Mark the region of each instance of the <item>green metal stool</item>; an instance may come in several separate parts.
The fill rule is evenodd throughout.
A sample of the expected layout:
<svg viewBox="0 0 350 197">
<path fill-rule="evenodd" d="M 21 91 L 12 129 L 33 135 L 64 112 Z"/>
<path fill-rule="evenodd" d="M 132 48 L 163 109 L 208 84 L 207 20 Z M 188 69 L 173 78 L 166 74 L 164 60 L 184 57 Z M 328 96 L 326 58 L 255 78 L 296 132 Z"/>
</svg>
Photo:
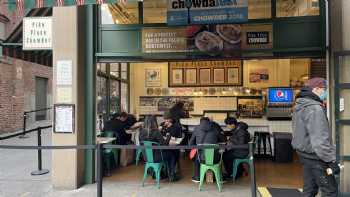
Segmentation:
<svg viewBox="0 0 350 197">
<path fill-rule="evenodd" d="M 234 159 L 233 164 L 233 169 L 232 173 L 233 171 L 232 175 L 233 181 L 235 181 L 237 174 L 238 166 L 243 163 L 247 163 L 249 166 L 250 169 L 252 166 L 252 159 L 251 161 L 250 156 L 246 157 L 248 158 L 240 159 Z"/>
<path fill-rule="evenodd" d="M 104 163 L 106 164 L 106 169 L 109 171 L 116 166 L 116 161 L 118 158 L 119 154 L 119 150 L 115 149 L 104 149 L 103 152 Z M 104 131 L 101 135 L 101 137 L 114 137 L 114 132 L 112 131 Z M 113 142 L 111 142 L 107 144 L 113 144 Z"/>
<path fill-rule="evenodd" d="M 158 190 L 160 187 L 160 177 L 162 168 L 165 168 L 167 171 L 167 166 L 163 159 L 162 152 L 161 153 L 162 162 L 154 162 L 153 153 L 153 149 L 147 148 L 145 148 L 145 158 L 146 162 L 145 166 L 143 179 L 142 181 L 142 185 L 143 187 L 148 174 L 148 169 L 152 169 L 156 177 L 157 184 Z M 145 141 L 144 140 L 143 145 L 148 146 L 152 146 L 154 145 L 159 146 L 159 143 L 149 141 Z"/>
<path fill-rule="evenodd" d="M 220 146 L 213 144 L 206 145 L 207 146 L 214 147 L 212 148 L 207 148 L 203 150 L 205 159 L 205 163 L 203 164 L 202 162 L 200 165 L 200 179 L 199 190 L 201 191 L 202 186 L 204 181 L 205 175 L 208 170 L 211 170 L 214 174 L 219 191 L 220 193 L 222 189 L 222 177 L 221 168 L 222 156 L 222 152 L 221 154 L 219 163 L 215 164 L 214 165 L 215 147 L 216 149 Z M 199 152 L 198 149 L 197 152 Z"/>
<path fill-rule="evenodd" d="M 135 158 L 136 162 L 136 165 L 138 165 L 140 158 L 142 154 L 142 150 L 141 149 L 137 149 L 136 154 L 136 160 Z"/>
<path fill-rule="evenodd" d="M 255 146 L 255 142 L 254 140 L 250 142 L 252 145 L 252 153 L 249 153 L 247 157 L 242 159 L 237 159 L 233 160 L 233 171 L 232 175 L 233 181 L 235 181 L 237 174 L 238 166 L 243 163 L 247 163 L 249 166 L 250 172 L 254 166 L 253 165 L 253 156 L 256 145 Z"/>
</svg>

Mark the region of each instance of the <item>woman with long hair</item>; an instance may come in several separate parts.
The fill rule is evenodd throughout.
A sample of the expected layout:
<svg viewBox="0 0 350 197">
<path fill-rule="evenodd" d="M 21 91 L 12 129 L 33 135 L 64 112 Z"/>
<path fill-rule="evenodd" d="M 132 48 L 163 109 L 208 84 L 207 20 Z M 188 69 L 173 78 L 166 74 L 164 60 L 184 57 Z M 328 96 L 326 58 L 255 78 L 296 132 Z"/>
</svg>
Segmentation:
<svg viewBox="0 0 350 197">
<path fill-rule="evenodd" d="M 141 130 L 140 129 L 140 134 L 139 138 L 142 145 L 144 140 L 145 141 L 150 141 L 158 143 L 161 145 L 169 145 L 170 137 L 170 135 L 167 135 L 165 140 L 163 137 L 160 131 L 159 132 L 157 121 L 155 116 L 150 115 L 145 117 L 143 126 Z M 177 160 L 176 154 L 174 154 L 174 152 L 170 150 L 153 150 L 153 156 L 154 162 L 158 162 L 162 161 L 166 162 L 168 167 L 169 167 L 169 177 L 170 181 L 176 181 L 179 179 L 178 178 L 175 173 L 175 169 Z"/>
</svg>

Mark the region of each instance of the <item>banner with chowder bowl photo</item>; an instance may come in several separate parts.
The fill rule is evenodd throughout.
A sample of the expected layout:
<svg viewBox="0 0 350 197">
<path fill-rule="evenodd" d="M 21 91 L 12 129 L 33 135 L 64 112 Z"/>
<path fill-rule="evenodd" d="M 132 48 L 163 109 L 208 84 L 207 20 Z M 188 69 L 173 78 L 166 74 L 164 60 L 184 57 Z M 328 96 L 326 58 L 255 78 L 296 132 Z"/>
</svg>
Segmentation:
<svg viewBox="0 0 350 197">
<path fill-rule="evenodd" d="M 218 56 L 231 57 L 239 55 L 242 49 L 249 49 L 258 48 L 265 49 L 272 48 L 272 24 L 263 24 L 264 29 L 263 33 L 258 31 L 262 25 L 257 25 L 253 26 L 251 25 L 229 24 L 218 24 L 216 25 L 193 25 L 184 27 L 150 28 L 144 28 L 142 32 L 142 48 L 144 53 L 160 53 L 183 52 L 202 52 L 211 56 Z"/>
</svg>

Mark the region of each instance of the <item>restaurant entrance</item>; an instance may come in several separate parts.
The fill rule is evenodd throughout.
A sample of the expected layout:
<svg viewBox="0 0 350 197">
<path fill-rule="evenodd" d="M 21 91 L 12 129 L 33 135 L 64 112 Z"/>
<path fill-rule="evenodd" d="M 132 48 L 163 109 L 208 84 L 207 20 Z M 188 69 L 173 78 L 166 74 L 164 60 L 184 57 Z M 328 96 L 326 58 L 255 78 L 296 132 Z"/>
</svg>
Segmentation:
<svg viewBox="0 0 350 197">
<path fill-rule="evenodd" d="M 141 2 L 129 2 L 125 4 L 102 5 L 98 10 L 99 17 L 97 50 L 96 54 L 98 78 L 104 73 L 112 77 L 108 70 L 114 65 L 126 64 L 128 71 L 128 91 L 127 108 L 120 103 L 117 112 L 127 111 L 141 121 L 148 115 L 155 115 L 159 123 L 163 122 L 164 113 L 179 101 L 184 103 L 184 108 L 190 118 L 180 121 L 186 133 L 198 125 L 200 117 L 207 117 L 220 125 L 223 130 L 227 129 L 224 123 L 225 117 L 234 117 L 247 124 L 251 139 L 257 143 L 256 155 L 257 161 L 256 166 L 258 187 L 302 188 L 302 171 L 297 158 L 290 145 L 291 135 L 291 111 L 295 96 L 308 78 L 316 77 L 327 77 L 326 48 L 325 5 L 324 1 L 318 1 L 317 5 L 311 1 L 307 4 L 294 5 L 293 9 L 289 9 L 282 1 L 266 0 L 259 2 L 249 1 L 248 14 L 248 21 L 243 24 L 216 24 L 173 26 L 167 24 L 167 1 L 159 0 L 145 0 Z M 140 181 L 143 171 L 143 165 L 135 165 L 135 153 L 123 153 L 119 163 L 127 167 L 117 167 L 106 180 L 129 180 Z M 181 178 L 179 183 L 190 183 L 193 171 L 193 164 L 188 158 L 188 153 L 182 152 L 180 163 Z M 104 110 L 98 110 L 97 117 L 107 120 L 113 112 L 110 92 L 117 89 L 106 80 L 106 100 Z M 250 180 L 244 176 L 238 182 L 244 184 Z M 132 137 L 137 144 L 137 132 Z M 120 102 L 124 97 L 118 94 Z"/>
<path fill-rule="evenodd" d="M 297 157 L 290 147 L 291 133 L 291 108 L 295 97 L 307 79 L 315 77 L 327 77 L 325 58 L 260 58 L 258 59 L 245 59 L 239 60 L 235 59 L 154 61 L 118 63 L 98 63 L 97 68 L 97 117 L 105 117 L 98 120 L 97 130 L 103 130 L 103 124 L 115 113 L 126 112 L 135 116 L 137 120 L 142 121 L 145 116 L 152 115 L 157 117 L 158 126 L 164 121 L 163 114 L 179 101 L 185 103 L 185 111 L 189 114 L 189 118 L 181 120 L 184 131 L 191 136 L 194 126 L 198 125 L 200 117 L 207 117 L 220 124 L 223 130 L 228 130 L 224 122 L 226 117 L 235 117 L 239 121 L 247 123 L 251 138 L 258 145 L 255 153 L 256 163 L 257 183 L 259 187 L 302 188 L 302 170 Z M 110 171 L 106 180 L 115 181 L 139 181 L 143 174 L 143 159 L 136 156 L 136 152 L 130 150 L 119 154 L 116 163 L 120 165 Z M 193 173 L 193 163 L 188 157 L 188 152 L 182 151 L 180 159 L 180 170 L 181 178 L 179 183 L 191 184 L 191 180 Z M 271 95 L 280 90 L 285 94 L 291 94 L 292 98 L 283 102 L 273 100 Z M 131 131 L 133 143 L 139 144 L 139 130 Z M 236 181 L 240 184 L 249 184 L 249 176 L 243 176 Z M 119 101 L 116 109 L 112 92 L 117 92 Z M 114 76 L 119 85 L 112 85 Z M 281 178 L 280 174 L 289 174 Z M 188 144 L 187 140 L 184 144 Z"/>
</svg>

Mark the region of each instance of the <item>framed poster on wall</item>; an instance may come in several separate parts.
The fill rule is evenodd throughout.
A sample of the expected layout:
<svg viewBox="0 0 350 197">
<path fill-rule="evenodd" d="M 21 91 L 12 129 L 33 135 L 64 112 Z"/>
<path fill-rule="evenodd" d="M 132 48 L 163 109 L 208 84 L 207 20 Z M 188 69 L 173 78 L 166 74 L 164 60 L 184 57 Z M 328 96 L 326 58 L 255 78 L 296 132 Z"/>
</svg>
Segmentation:
<svg viewBox="0 0 350 197">
<path fill-rule="evenodd" d="M 227 83 L 230 84 L 241 84 L 240 79 L 240 77 L 239 68 L 227 68 Z"/>
<path fill-rule="evenodd" d="M 214 68 L 213 71 L 213 83 L 216 84 L 224 84 L 225 82 L 225 69 L 223 68 Z"/>
<path fill-rule="evenodd" d="M 184 80 L 183 73 L 183 69 L 179 68 L 174 68 L 176 69 L 171 69 L 170 72 L 170 76 L 169 80 L 170 79 L 169 83 L 171 86 L 182 85 Z"/>
<path fill-rule="evenodd" d="M 197 84 L 197 69 L 195 68 L 189 68 L 191 69 L 186 69 L 185 72 L 185 84 L 188 85 L 193 85 Z"/>
<path fill-rule="evenodd" d="M 146 87 L 160 87 L 161 85 L 161 69 L 159 68 L 149 68 L 145 70 L 145 73 Z"/>
<path fill-rule="evenodd" d="M 201 68 L 203 69 L 198 69 L 200 70 L 199 72 L 200 84 L 203 85 L 210 85 L 211 81 L 211 69 L 209 68 Z"/>
</svg>

